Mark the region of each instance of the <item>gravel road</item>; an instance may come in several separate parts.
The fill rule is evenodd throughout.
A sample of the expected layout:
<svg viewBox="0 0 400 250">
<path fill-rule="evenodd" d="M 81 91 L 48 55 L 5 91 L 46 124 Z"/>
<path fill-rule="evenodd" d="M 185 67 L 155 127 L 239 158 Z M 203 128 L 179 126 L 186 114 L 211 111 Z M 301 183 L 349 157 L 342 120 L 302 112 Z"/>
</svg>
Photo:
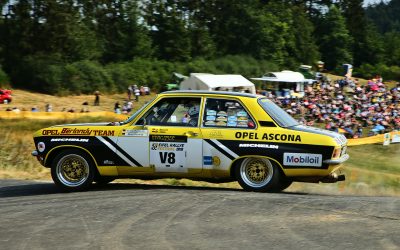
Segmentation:
<svg viewBox="0 0 400 250">
<path fill-rule="evenodd" d="M 333 196 L 310 193 L 281 193 L 277 194 L 245 192 L 241 190 L 216 188 L 178 187 L 112 183 L 103 188 L 98 187 L 86 192 L 68 193 L 57 192 L 53 183 L 28 181 L 0 180 L 0 249 L 183 249 L 364 249 L 400 249 L 400 198 L 385 197 Z"/>
</svg>

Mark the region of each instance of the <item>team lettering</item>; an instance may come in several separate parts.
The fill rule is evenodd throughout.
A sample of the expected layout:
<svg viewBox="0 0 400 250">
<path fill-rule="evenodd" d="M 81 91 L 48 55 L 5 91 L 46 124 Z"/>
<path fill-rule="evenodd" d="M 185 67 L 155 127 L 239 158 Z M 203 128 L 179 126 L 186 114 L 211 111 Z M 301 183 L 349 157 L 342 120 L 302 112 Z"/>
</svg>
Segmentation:
<svg viewBox="0 0 400 250">
<path fill-rule="evenodd" d="M 287 134 L 283 134 L 263 133 L 263 135 L 262 136 L 255 132 L 235 132 L 235 137 L 239 139 L 253 139 L 257 140 L 258 139 L 270 141 L 288 141 L 301 142 L 301 136 L 299 135 Z"/>
<path fill-rule="evenodd" d="M 114 131 L 110 130 L 98 130 L 86 129 L 82 129 L 72 128 L 74 129 L 68 128 L 63 128 L 61 132 L 61 135 L 89 135 L 93 134 L 95 136 L 114 136 Z"/>
<path fill-rule="evenodd" d="M 114 132 L 116 131 L 106 130 L 97 130 L 87 129 L 67 128 L 63 128 L 60 133 L 58 130 L 43 130 L 42 134 L 45 135 L 85 135 L 104 136 L 114 136 Z"/>
</svg>

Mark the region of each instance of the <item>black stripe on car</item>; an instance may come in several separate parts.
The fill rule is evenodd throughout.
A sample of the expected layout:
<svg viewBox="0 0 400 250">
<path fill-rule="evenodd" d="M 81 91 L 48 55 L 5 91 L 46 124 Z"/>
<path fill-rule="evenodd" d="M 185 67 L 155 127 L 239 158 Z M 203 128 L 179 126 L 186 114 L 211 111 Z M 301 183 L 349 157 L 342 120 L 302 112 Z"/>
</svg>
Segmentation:
<svg viewBox="0 0 400 250">
<path fill-rule="evenodd" d="M 133 163 L 137 166 L 140 167 L 144 167 L 130 155 L 127 153 L 113 141 L 110 138 L 106 137 L 101 137 L 104 139 L 109 143 L 116 148 L 117 151 L 123 155 Z"/>
<path fill-rule="evenodd" d="M 204 140 L 220 152 L 229 158 L 229 159 L 234 160 L 235 158 L 235 157 L 231 155 L 226 151 L 211 140 L 210 139 L 206 139 Z"/>
</svg>

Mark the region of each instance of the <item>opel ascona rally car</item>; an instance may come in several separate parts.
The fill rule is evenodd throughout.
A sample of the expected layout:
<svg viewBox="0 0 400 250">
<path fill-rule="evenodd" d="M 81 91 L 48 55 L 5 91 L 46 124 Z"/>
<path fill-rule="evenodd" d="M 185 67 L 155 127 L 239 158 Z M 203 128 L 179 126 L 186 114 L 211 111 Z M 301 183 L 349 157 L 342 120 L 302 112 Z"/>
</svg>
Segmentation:
<svg viewBox="0 0 400 250">
<path fill-rule="evenodd" d="M 301 125 L 294 119 L 270 100 L 262 96 L 229 92 L 172 91 L 162 93 L 123 122 L 60 125 L 42 129 L 33 134 L 36 150 L 32 152 L 43 166 L 50 168 L 54 183 L 67 190 L 81 190 L 89 187 L 93 182 L 106 183 L 118 178 L 180 178 L 199 179 L 215 182 L 223 182 L 237 180 L 245 190 L 274 192 L 284 190 L 294 181 L 309 182 L 334 182 L 344 180 L 344 175 L 340 173 L 341 164 L 350 157 L 346 154 L 347 141 L 341 134 Z"/>
</svg>

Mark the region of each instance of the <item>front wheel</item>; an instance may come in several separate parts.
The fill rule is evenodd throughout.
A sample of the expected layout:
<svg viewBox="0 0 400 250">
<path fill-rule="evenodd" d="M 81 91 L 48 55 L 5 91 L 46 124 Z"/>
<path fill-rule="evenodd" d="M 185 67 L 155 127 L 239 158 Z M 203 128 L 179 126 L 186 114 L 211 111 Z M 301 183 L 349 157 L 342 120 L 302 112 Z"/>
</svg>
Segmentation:
<svg viewBox="0 0 400 250">
<path fill-rule="evenodd" d="M 78 191 L 86 189 L 92 184 L 95 174 L 95 170 L 92 162 L 87 155 L 80 151 L 72 149 L 63 151 L 58 155 L 54 158 L 51 168 L 51 172 L 52 178 L 56 185 L 64 190 L 69 191 Z"/>
<path fill-rule="evenodd" d="M 282 173 L 279 168 L 268 159 L 262 158 L 250 157 L 252 158 L 246 158 L 237 165 L 235 169 L 235 174 L 238 181 L 242 188 L 248 191 L 267 192 L 273 192 L 280 191 L 280 183 Z"/>
</svg>

